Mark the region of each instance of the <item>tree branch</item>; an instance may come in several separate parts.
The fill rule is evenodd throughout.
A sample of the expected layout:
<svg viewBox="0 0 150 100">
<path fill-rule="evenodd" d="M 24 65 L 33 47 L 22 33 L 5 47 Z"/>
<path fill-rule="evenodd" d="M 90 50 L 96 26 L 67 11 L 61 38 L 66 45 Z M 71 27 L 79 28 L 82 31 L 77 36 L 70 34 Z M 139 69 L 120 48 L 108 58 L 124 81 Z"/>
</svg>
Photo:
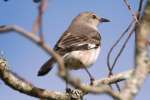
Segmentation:
<svg viewBox="0 0 150 100">
<path fill-rule="evenodd" d="M 143 15 L 141 23 L 137 25 L 136 34 L 137 35 L 136 38 L 137 42 L 136 40 L 136 61 L 135 65 L 136 67 L 132 75 L 127 82 L 125 86 L 121 92 L 120 96 L 121 100 L 133 100 L 134 97 L 139 91 L 142 86 L 142 85 L 147 77 L 148 77 L 150 68 L 150 61 L 149 63 L 150 59 L 148 54 L 148 50 L 147 43 L 148 37 L 150 34 L 150 0 L 148 0 L 144 13 L 144 15 Z"/>
<path fill-rule="evenodd" d="M 22 93 L 35 97 L 47 99 L 54 100 L 69 100 L 69 95 L 65 93 L 53 91 L 49 91 L 44 89 L 39 88 L 33 85 L 29 82 L 28 82 L 16 74 L 14 73 L 10 70 L 8 68 L 6 60 L 5 60 L 1 58 L 0 59 L 0 77 L 6 85 L 7 85 L 13 89 L 14 89 Z"/>
<path fill-rule="evenodd" d="M 49 55 L 54 57 L 58 63 L 60 70 L 60 75 L 65 75 L 65 69 L 63 60 L 60 55 L 59 55 L 51 48 L 44 42 L 41 42 L 41 39 L 37 36 L 31 32 L 29 32 L 20 27 L 16 25 L 9 25 L 5 26 L 7 25 L 4 25 L 0 26 L 0 34 L 5 34 L 9 32 L 15 32 L 19 34 L 20 35 L 21 35 L 30 40 L 34 43 L 36 44 L 48 54 L 49 54 Z"/>
<path fill-rule="evenodd" d="M 95 86 L 96 85 L 103 84 L 111 85 L 109 84 L 114 84 L 114 83 L 122 81 L 127 79 L 132 75 L 133 71 L 134 70 L 130 70 L 116 74 L 110 76 L 110 77 L 97 80 L 94 81 Z"/>
<path fill-rule="evenodd" d="M 60 92 L 53 91 L 49 91 L 44 89 L 42 89 L 33 85 L 29 82 L 28 82 L 24 79 L 19 76 L 10 70 L 9 71 L 7 63 L 5 59 L 0 58 L 0 76 L 4 83 L 13 89 L 14 89 L 21 92 L 22 93 L 32 96 L 40 98 L 56 100 L 69 100 L 69 99 L 71 96 L 69 94 Z M 87 91 L 85 92 L 100 93 L 106 93 L 114 97 L 114 98 L 118 98 L 118 96 L 119 94 L 114 92 L 107 86 L 106 85 L 115 83 L 116 82 L 128 79 L 131 75 L 133 71 L 131 70 L 129 71 L 124 72 L 117 74 L 115 74 L 111 76 L 108 78 L 101 79 L 99 80 L 95 80 L 94 82 L 94 86 L 92 86 L 85 84 L 81 84 L 82 89 L 85 90 Z M 80 95 L 85 95 L 81 93 L 80 93 Z M 106 86 L 103 86 L 104 85 Z M 93 88 L 94 87 L 96 88 Z M 94 91 L 91 91 L 92 90 Z"/>
</svg>

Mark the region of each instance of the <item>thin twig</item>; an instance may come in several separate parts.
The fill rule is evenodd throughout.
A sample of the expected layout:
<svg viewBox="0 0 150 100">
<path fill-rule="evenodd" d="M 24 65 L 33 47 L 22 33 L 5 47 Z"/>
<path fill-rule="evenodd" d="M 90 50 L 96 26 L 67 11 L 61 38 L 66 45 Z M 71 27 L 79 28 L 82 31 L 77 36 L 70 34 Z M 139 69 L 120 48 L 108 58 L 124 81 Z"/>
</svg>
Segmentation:
<svg viewBox="0 0 150 100">
<path fill-rule="evenodd" d="M 141 15 L 143 7 L 144 0 L 140 0 L 139 5 L 137 17 L 138 21 L 141 17 Z"/>
<path fill-rule="evenodd" d="M 34 34 L 38 32 L 39 34 L 39 35 L 41 42 L 44 42 L 43 27 L 43 18 L 44 12 L 45 12 L 48 5 L 48 0 L 41 0 L 38 8 L 38 15 L 35 22 L 33 26 L 33 32 Z"/>
<path fill-rule="evenodd" d="M 43 42 L 44 42 L 43 27 L 43 15 L 46 10 L 46 9 L 48 5 L 48 0 L 41 0 L 39 7 L 39 18 L 40 26 L 39 24 L 40 28 L 39 31 L 39 35 L 42 43 Z"/>
<path fill-rule="evenodd" d="M 138 21 L 136 13 L 135 14 L 127 0 L 123 0 L 127 7 L 129 11 L 130 11 L 133 18 L 136 22 L 137 23 L 139 23 L 139 21 Z"/>
<path fill-rule="evenodd" d="M 111 48 L 108 53 L 107 58 L 107 66 L 109 70 L 109 72 L 108 76 L 113 75 L 112 71 L 119 57 L 123 51 L 126 45 L 126 44 L 125 42 L 119 52 L 115 58 L 114 62 L 113 63 L 111 67 L 110 64 L 110 56 L 113 50 L 121 40 L 130 29 L 132 26 L 134 22 L 135 21 L 132 21 L 127 28 L 121 35 Z M 117 86 L 118 91 L 121 91 L 120 87 L 118 83 L 116 83 L 116 88 Z M 129 35 L 126 40 L 126 43 L 130 37 L 130 35 Z M 110 86 L 111 88 L 111 85 Z"/>
<path fill-rule="evenodd" d="M 116 57 L 114 62 L 112 66 L 112 70 L 113 69 L 115 65 L 118 60 L 118 59 L 122 53 L 126 46 L 128 42 L 128 41 L 130 38 L 135 29 L 133 28 L 129 34 L 122 47 Z M 119 92 L 120 91 L 121 91 L 120 87 L 118 83 L 119 82 L 116 82 L 116 86 Z"/>
<path fill-rule="evenodd" d="M 128 26 L 126 30 L 125 28 L 125 30 L 118 39 L 113 45 L 110 49 L 107 56 L 107 66 L 109 70 L 109 75 L 113 74 L 112 73 L 113 68 L 112 67 L 110 64 L 110 57 L 112 53 L 113 50 L 124 36 L 130 29 L 133 24 L 133 20 Z M 115 65 L 114 63 L 113 65 Z"/>
<path fill-rule="evenodd" d="M 112 70 L 113 69 L 115 65 L 118 60 L 118 59 L 125 48 L 131 36 L 135 29 L 134 26 L 130 32 L 129 32 L 128 36 L 125 41 L 119 52 L 116 57 L 113 64 L 112 65 L 111 72 Z"/>
<path fill-rule="evenodd" d="M 133 70 L 133 69 L 126 71 L 116 74 L 114 74 L 109 77 L 101 79 L 96 80 L 92 83 L 94 83 L 94 85 L 105 84 L 110 84 L 108 85 L 113 84 L 114 84 L 114 83 L 122 81 L 127 79 L 130 78 L 131 74 L 132 76 Z"/>
</svg>

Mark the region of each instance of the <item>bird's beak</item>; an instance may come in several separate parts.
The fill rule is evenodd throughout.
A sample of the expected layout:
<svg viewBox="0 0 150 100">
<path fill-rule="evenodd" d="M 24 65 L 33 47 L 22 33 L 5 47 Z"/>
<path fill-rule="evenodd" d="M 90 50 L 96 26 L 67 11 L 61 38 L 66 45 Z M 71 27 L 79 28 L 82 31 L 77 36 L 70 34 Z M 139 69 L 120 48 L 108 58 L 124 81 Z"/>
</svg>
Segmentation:
<svg viewBox="0 0 150 100">
<path fill-rule="evenodd" d="M 99 21 L 102 22 L 109 22 L 111 21 L 105 18 L 100 18 Z"/>
</svg>

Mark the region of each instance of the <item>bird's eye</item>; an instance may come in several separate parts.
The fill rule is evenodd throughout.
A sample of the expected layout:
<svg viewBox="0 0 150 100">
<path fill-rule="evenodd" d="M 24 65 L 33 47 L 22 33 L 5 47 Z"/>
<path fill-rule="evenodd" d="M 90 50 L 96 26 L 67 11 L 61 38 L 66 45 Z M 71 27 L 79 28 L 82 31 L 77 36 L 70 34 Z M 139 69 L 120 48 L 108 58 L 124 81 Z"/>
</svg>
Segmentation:
<svg viewBox="0 0 150 100">
<path fill-rule="evenodd" d="M 92 15 L 92 18 L 95 19 L 97 18 L 96 15 Z"/>
</svg>

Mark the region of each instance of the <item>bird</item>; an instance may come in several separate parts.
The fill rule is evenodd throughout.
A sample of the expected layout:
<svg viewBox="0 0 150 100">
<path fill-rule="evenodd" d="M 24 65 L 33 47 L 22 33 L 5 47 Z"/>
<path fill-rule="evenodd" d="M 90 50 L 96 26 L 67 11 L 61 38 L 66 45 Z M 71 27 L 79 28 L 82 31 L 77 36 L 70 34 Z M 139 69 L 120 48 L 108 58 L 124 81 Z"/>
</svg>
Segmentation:
<svg viewBox="0 0 150 100">
<path fill-rule="evenodd" d="M 67 69 L 72 70 L 85 69 L 89 76 L 92 84 L 92 83 L 94 79 L 92 75 L 90 73 L 87 68 L 91 67 L 96 61 L 100 52 L 101 47 L 101 43 L 102 39 L 99 31 L 98 30 L 99 23 L 100 24 L 104 22 L 109 22 L 111 21 L 107 19 L 102 17 L 97 16 L 96 13 L 87 11 L 81 13 L 74 18 L 71 23 L 67 30 L 64 32 L 54 47 L 54 51 L 59 54 L 63 58 L 65 66 Z M 53 66 L 56 62 L 56 60 L 52 57 L 46 61 L 41 67 L 37 75 L 39 76 L 43 76 L 47 74 L 53 67 Z"/>
</svg>

